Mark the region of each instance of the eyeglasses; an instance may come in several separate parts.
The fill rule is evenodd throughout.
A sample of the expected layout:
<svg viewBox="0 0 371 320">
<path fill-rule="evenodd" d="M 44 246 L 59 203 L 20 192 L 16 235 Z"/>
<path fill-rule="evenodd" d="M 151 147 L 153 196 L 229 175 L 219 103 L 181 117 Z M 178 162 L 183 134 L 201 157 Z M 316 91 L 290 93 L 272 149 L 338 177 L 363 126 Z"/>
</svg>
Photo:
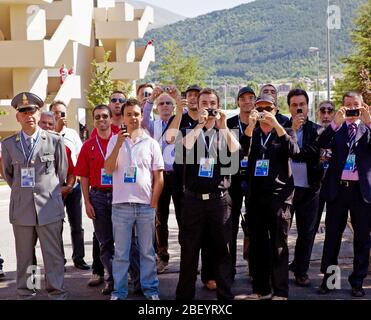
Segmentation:
<svg viewBox="0 0 371 320">
<path fill-rule="evenodd" d="M 270 112 L 275 108 L 273 108 L 269 106 L 265 107 L 258 107 L 255 109 L 259 112 L 267 111 Z"/>
<path fill-rule="evenodd" d="M 334 112 L 334 109 L 332 108 L 320 108 L 320 112 L 323 114 L 330 114 Z"/>
<path fill-rule="evenodd" d="M 99 120 L 101 119 L 105 120 L 109 118 L 109 115 L 105 114 L 101 114 L 103 115 L 95 115 L 94 118 L 95 120 Z"/>
<path fill-rule="evenodd" d="M 121 98 L 113 98 L 112 97 L 111 102 L 114 103 L 118 102 L 122 104 L 125 103 L 126 100 Z"/>
<path fill-rule="evenodd" d="M 172 105 L 174 104 L 170 101 L 165 101 L 163 102 L 159 102 L 158 105 L 166 105 L 164 104 L 168 105 Z"/>
</svg>

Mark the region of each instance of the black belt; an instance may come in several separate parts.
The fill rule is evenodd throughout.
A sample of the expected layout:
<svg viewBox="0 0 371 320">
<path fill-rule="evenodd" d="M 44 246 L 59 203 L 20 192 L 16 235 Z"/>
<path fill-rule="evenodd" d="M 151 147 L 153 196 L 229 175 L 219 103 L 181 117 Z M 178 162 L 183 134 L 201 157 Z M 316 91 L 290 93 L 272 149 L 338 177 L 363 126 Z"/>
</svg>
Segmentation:
<svg viewBox="0 0 371 320">
<path fill-rule="evenodd" d="M 347 187 L 351 187 L 354 186 L 359 183 L 359 181 L 345 180 L 340 180 L 340 185 Z"/>
<path fill-rule="evenodd" d="M 93 187 L 92 186 L 91 191 L 96 191 L 104 193 L 112 193 L 112 188 L 101 188 Z"/>
<path fill-rule="evenodd" d="M 208 200 L 219 199 L 223 197 L 227 194 L 227 191 L 222 191 L 215 193 L 207 193 L 203 194 L 194 192 L 187 190 L 185 192 L 186 195 L 190 195 L 200 200 Z"/>
</svg>

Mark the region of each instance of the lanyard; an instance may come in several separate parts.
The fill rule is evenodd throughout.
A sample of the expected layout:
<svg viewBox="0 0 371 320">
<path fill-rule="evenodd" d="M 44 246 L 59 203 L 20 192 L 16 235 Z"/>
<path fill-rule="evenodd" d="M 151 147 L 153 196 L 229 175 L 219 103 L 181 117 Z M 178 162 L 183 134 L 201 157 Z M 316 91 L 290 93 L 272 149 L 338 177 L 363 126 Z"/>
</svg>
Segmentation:
<svg viewBox="0 0 371 320">
<path fill-rule="evenodd" d="M 125 143 L 124 141 L 125 147 L 129 155 L 130 161 L 130 166 L 133 166 L 134 161 L 133 152 L 134 147 L 135 147 L 140 143 L 144 140 L 142 140 L 140 141 L 131 148 L 129 144 L 127 139 L 125 139 Z"/>
<path fill-rule="evenodd" d="M 39 131 L 35 142 L 33 146 L 32 151 L 31 149 L 29 155 L 27 158 L 24 148 L 23 143 L 21 140 L 21 145 L 23 154 L 25 159 L 26 159 L 26 164 L 28 168 L 29 164 L 29 163 L 33 155 L 35 149 L 40 139 L 40 131 Z M 20 133 L 23 139 L 24 139 L 23 135 L 24 134 Z"/>
<path fill-rule="evenodd" d="M 242 135 L 244 135 L 244 132 L 242 128 L 242 124 L 240 119 L 240 115 L 238 115 L 238 119 L 239 127 L 241 134 Z"/>
<path fill-rule="evenodd" d="M 100 144 L 97 135 L 96 137 L 96 141 L 100 150 L 102 156 L 105 161 L 105 155 Z M 92 150 L 94 150 L 93 148 Z"/>
<path fill-rule="evenodd" d="M 263 158 L 264 160 L 265 156 L 266 145 L 271 136 L 272 132 L 271 131 L 265 141 L 264 143 L 263 141 L 263 137 L 261 132 L 261 146 L 264 151 L 263 152 Z"/>
<path fill-rule="evenodd" d="M 203 131 L 201 131 L 201 135 L 203 139 L 205 146 L 205 147 L 207 151 L 207 156 L 209 156 L 211 147 L 216 133 L 215 131 L 209 141 L 209 146 L 207 146 L 205 135 Z"/>
</svg>

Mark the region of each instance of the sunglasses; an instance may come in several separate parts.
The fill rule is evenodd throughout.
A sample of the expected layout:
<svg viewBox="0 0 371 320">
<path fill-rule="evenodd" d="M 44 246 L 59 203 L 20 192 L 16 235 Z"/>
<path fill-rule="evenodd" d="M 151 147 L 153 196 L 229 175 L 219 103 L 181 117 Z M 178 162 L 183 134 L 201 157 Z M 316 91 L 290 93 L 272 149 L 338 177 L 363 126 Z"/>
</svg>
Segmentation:
<svg viewBox="0 0 371 320">
<path fill-rule="evenodd" d="M 330 114 L 335 111 L 334 110 L 333 108 L 320 108 L 320 112 L 323 114 Z"/>
<path fill-rule="evenodd" d="M 164 104 L 169 105 L 173 105 L 173 103 L 169 101 L 165 101 L 163 102 L 159 102 L 158 105 L 166 105 Z"/>
<path fill-rule="evenodd" d="M 95 121 L 96 120 L 100 120 L 101 119 L 105 120 L 109 118 L 109 115 L 105 114 L 101 114 L 103 115 L 98 115 L 94 116 Z"/>
<path fill-rule="evenodd" d="M 114 103 L 118 102 L 122 104 L 123 102 L 124 104 L 126 100 L 121 98 L 113 98 L 112 97 L 111 102 Z"/>
<path fill-rule="evenodd" d="M 259 112 L 267 111 L 270 112 L 275 108 L 273 108 L 269 106 L 265 107 L 258 107 L 255 109 Z"/>
</svg>

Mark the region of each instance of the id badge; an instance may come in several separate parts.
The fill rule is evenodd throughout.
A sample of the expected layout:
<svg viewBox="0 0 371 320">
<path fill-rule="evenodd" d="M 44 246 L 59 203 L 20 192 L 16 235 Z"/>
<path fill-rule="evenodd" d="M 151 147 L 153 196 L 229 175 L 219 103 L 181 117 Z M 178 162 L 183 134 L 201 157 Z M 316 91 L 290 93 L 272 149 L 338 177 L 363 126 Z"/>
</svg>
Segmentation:
<svg viewBox="0 0 371 320">
<path fill-rule="evenodd" d="M 259 177 L 260 176 L 264 177 L 268 176 L 269 172 L 269 160 L 258 160 L 256 161 L 255 176 Z"/>
<path fill-rule="evenodd" d="M 248 164 L 248 158 L 245 156 L 240 162 L 240 167 L 243 168 L 247 168 Z"/>
<path fill-rule="evenodd" d="M 21 187 L 30 188 L 34 187 L 35 185 L 35 168 L 33 167 L 29 167 L 31 168 L 21 168 Z"/>
<path fill-rule="evenodd" d="M 101 170 L 101 185 L 104 186 L 109 186 L 107 185 L 111 186 L 112 184 L 112 174 L 107 174 L 105 169 L 103 167 Z"/>
<path fill-rule="evenodd" d="M 344 168 L 345 171 L 349 171 L 353 172 L 355 168 L 355 155 L 353 154 L 349 155 L 348 155 Z"/>
<path fill-rule="evenodd" d="M 199 173 L 199 177 L 213 178 L 213 172 L 214 168 L 215 160 L 214 158 L 201 158 L 200 160 Z"/>
<path fill-rule="evenodd" d="M 137 167 L 127 167 L 124 172 L 124 183 L 136 183 Z"/>
</svg>

